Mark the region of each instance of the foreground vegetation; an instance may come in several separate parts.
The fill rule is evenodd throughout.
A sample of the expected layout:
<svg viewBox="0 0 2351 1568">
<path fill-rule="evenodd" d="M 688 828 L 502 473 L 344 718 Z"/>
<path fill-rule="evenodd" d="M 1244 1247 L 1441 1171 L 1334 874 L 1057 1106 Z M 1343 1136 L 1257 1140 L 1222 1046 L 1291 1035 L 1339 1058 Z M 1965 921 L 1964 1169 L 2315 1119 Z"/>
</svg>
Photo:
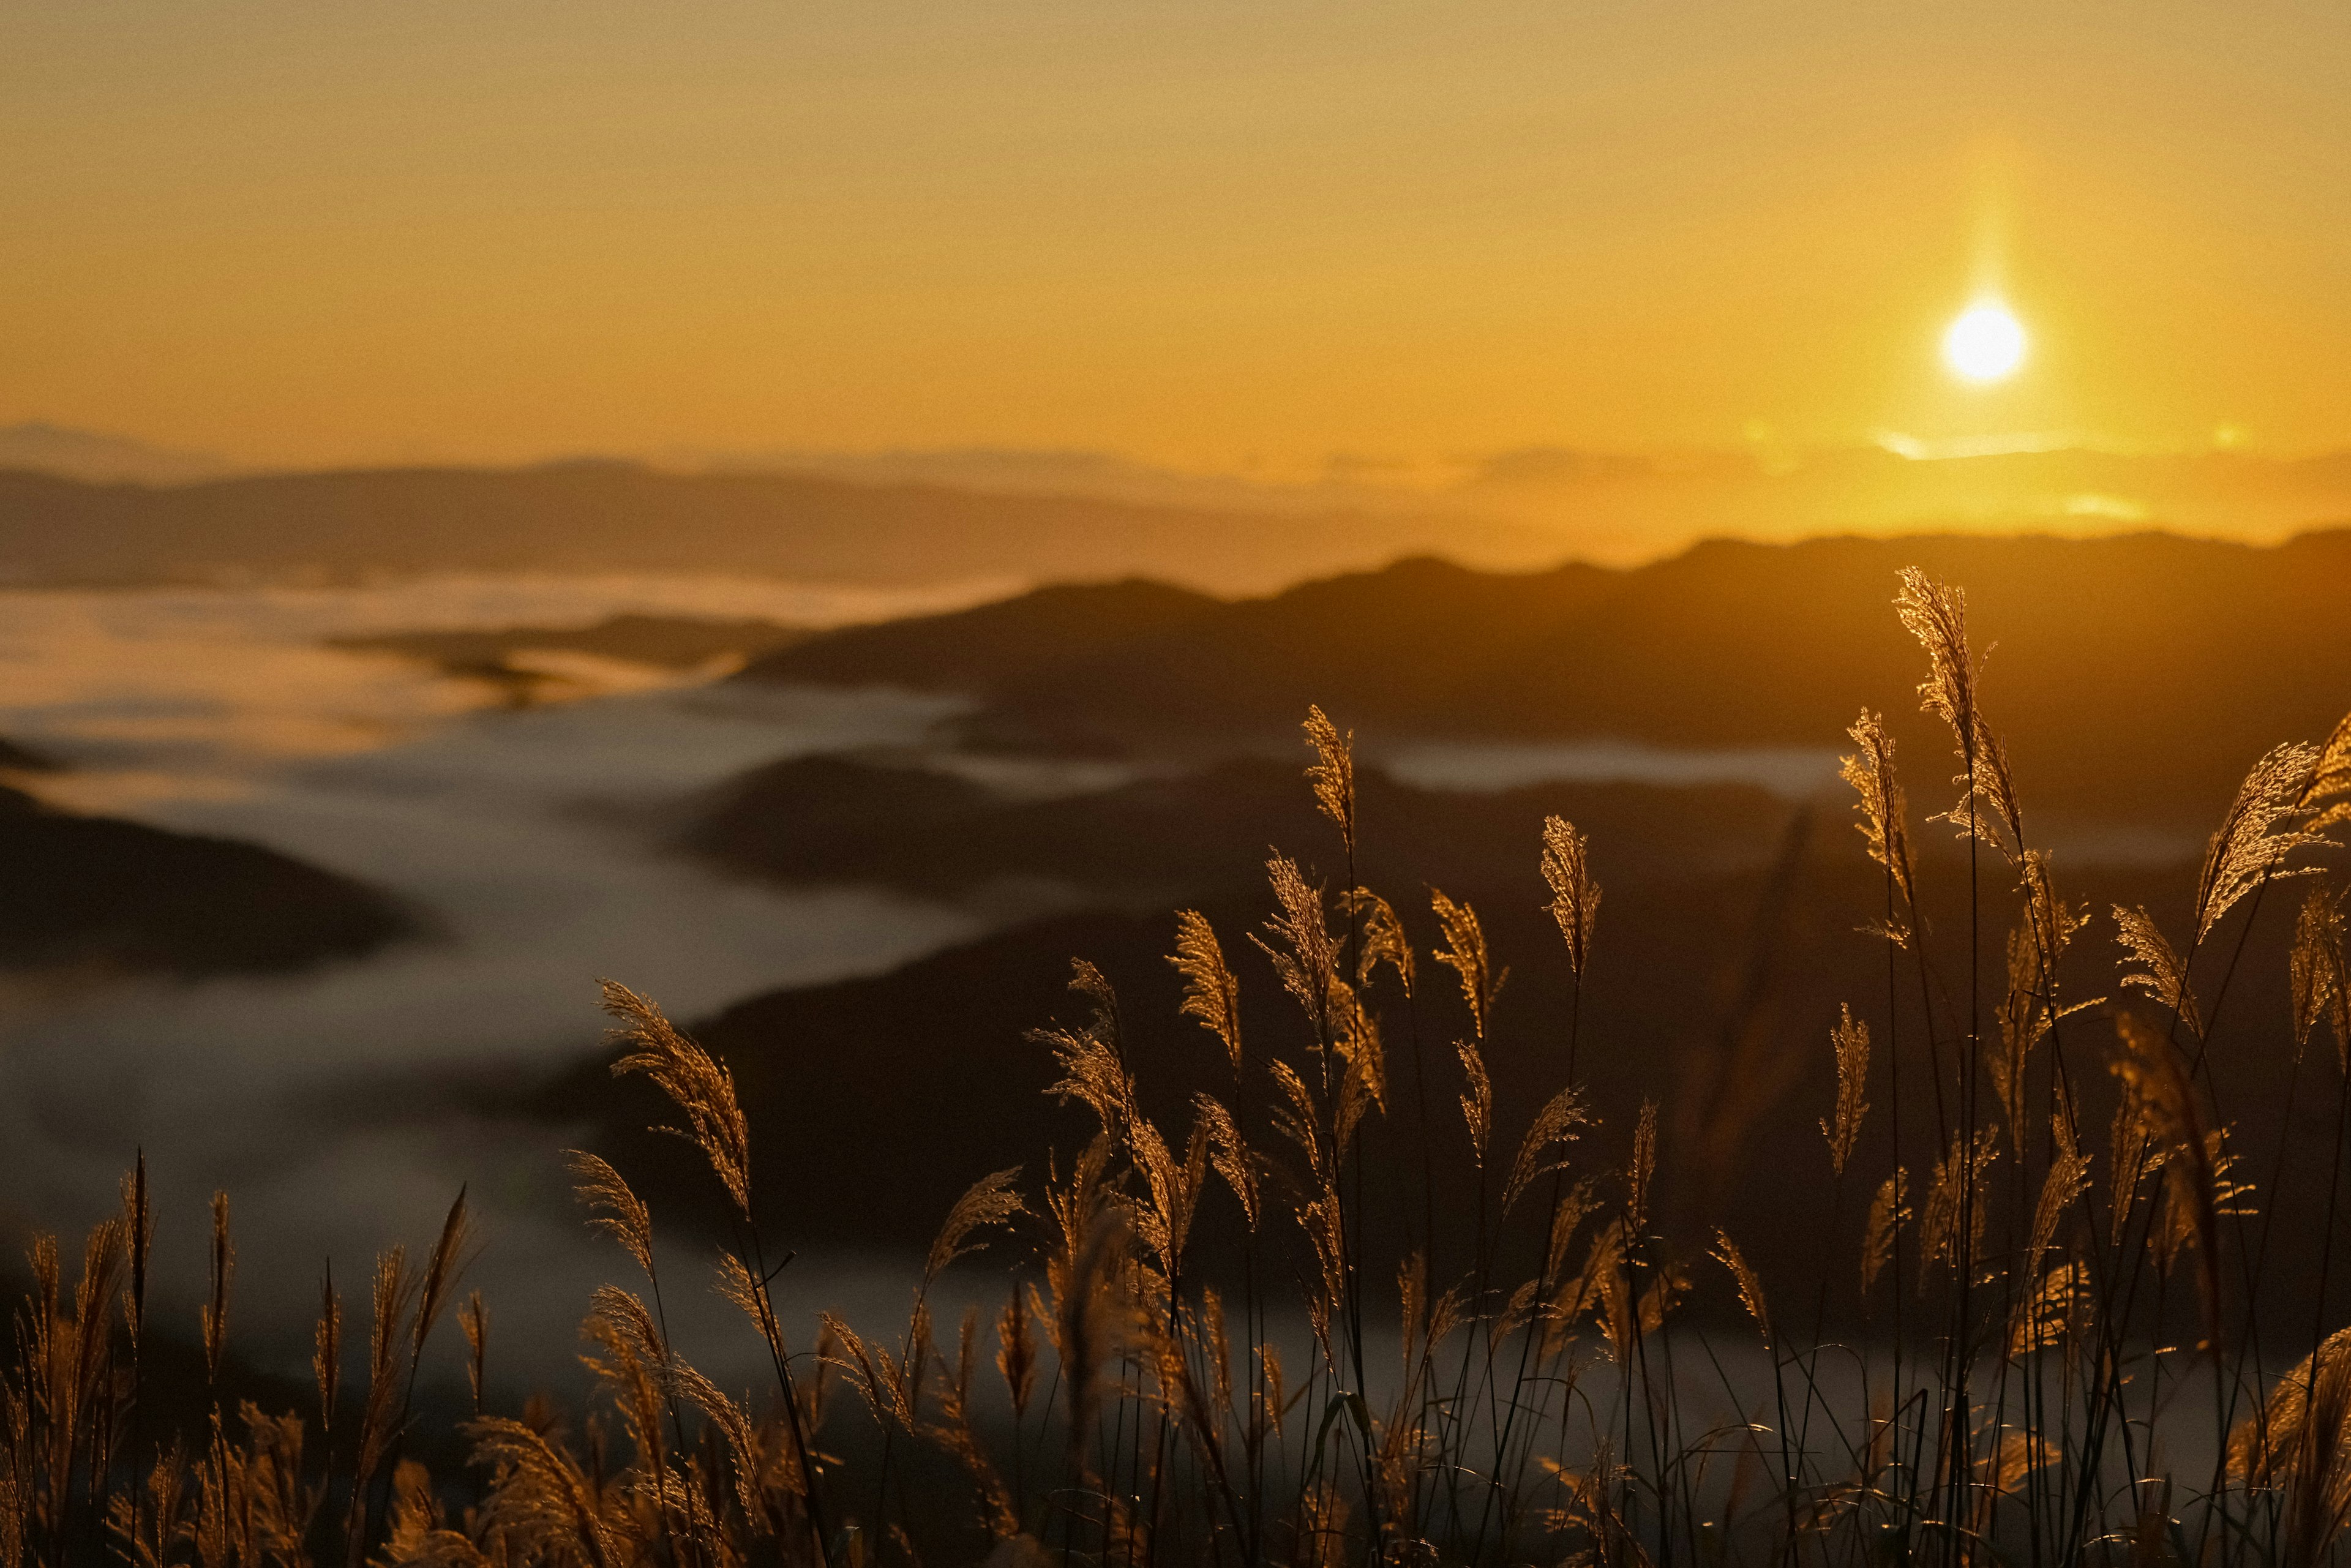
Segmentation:
<svg viewBox="0 0 2351 1568">
<path fill-rule="evenodd" d="M 1580 1005 L 1556 1021 L 1556 1093 L 1503 1125 L 1488 1070 L 1492 1011 L 1506 976 L 1472 909 L 1432 892 L 1433 949 L 1354 874 L 1358 825 L 1350 737 L 1311 712 L 1309 783 L 1348 872 L 1334 894 L 1276 854 L 1270 918 L 1248 939 L 1297 1007 L 1286 1040 L 1246 1039 L 1227 943 L 1194 912 L 1176 917 L 1184 1012 L 1230 1065 L 1229 1096 L 1197 1095 L 1179 1135 L 1131 1071 L 1112 979 L 1077 963 L 1081 1019 L 1039 1031 L 1084 1134 L 1074 1155 L 984 1177 L 956 1205 L 922 1266 L 905 1325 L 886 1335 L 778 1303 L 785 1207 L 755 1187 L 748 1128 L 727 1071 L 634 992 L 608 985 L 623 1074 L 650 1082 L 711 1172 L 718 1286 L 741 1311 L 772 1375 L 757 1395 L 717 1387 L 670 1338 L 651 1214 L 622 1173 L 591 1153 L 571 1156 L 580 1198 L 635 1272 L 596 1291 L 583 1328 L 594 1392 L 583 1416 L 485 1406 L 489 1312 L 458 1291 L 469 1236 L 462 1198 L 420 1265 L 397 1249 L 380 1260 L 347 1357 L 342 1301 L 324 1284 L 309 1409 L 221 1408 L 197 1441 L 163 1438 L 141 1416 L 151 1217 L 142 1170 L 126 1181 L 122 1214 L 92 1231 L 72 1287 L 54 1241 L 37 1243 L 0 1433 L 0 1563 L 582 1564 L 1104 1563 L 2080 1562 L 2317 1563 L 2351 1522 L 2351 1333 L 2325 1318 L 2351 1092 L 2351 995 L 2338 886 L 2317 872 L 2351 806 L 2351 726 L 2261 759 L 2210 840 L 2184 930 L 2116 908 L 2116 996 L 2071 994 L 2089 913 L 2063 900 L 1983 707 L 1959 592 L 1907 573 L 1896 606 L 1927 654 L 1923 702 L 1954 739 L 1966 929 L 1936 927 L 1886 729 L 1865 710 L 1845 768 L 1884 904 L 1863 913 L 1885 955 L 1884 992 L 1853 998 L 1823 1047 L 1835 1070 L 1814 1169 L 1753 1172 L 1813 1218 L 1822 1266 L 1766 1285 L 1729 1233 L 1667 1221 L 1658 1103 L 1599 1107 L 1579 1087 Z M 2333 1104 L 2328 1147 L 2241 1148 L 2224 1114 L 2231 1056 L 2274 1047 Z M 2260 905 L 2293 894 L 2291 1041 L 2238 1041 L 2220 1029 Z M 418 1377 L 437 1325 L 456 1319 L 473 1385 L 469 1472 L 433 1474 L 414 1458 Z M 1552 817 L 1534 847 L 1573 988 L 1607 956 L 1583 835 Z M 2277 1193 L 2304 1185 L 2323 1224 L 2316 1290 L 2265 1291 Z M 999 1312 L 934 1322 L 946 1271 L 1007 1233 L 1025 1243 Z M 202 1354 L 216 1385 L 225 1353 L 235 1249 L 220 1197 Z"/>
</svg>

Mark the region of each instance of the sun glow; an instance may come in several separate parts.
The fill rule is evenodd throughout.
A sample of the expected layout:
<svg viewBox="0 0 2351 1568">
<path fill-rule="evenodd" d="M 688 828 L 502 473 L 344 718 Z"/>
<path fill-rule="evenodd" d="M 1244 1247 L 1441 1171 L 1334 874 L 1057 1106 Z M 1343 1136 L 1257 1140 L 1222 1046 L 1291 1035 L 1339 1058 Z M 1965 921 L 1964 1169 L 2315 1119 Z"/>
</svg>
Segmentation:
<svg viewBox="0 0 2351 1568">
<path fill-rule="evenodd" d="M 1990 300 L 1973 305 L 1950 323 L 1942 340 L 1943 359 L 1951 370 L 1964 380 L 1982 383 L 2001 381 L 2013 373 L 2024 360 L 2028 341 L 2022 326 L 2003 304 Z"/>
</svg>

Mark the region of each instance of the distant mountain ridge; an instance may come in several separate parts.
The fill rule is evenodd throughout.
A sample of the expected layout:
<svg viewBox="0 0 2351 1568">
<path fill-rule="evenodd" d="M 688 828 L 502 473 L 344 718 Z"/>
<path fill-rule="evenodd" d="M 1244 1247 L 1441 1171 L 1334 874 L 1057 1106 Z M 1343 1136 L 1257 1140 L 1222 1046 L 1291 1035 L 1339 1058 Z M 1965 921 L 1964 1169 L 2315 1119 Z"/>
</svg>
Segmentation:
<svg viewBox="0 0 2351 1568">
<path fill-rule="evenodd" d="M 922 484 L 872 484 L 789 473 L 669 473 L 631 463 L 597 460 L 517 469 L 413 468 L 256 475 L 165 486 L 92 483 L 27 470 L 0 471 L 0 573 L 19 581 L 128 582 L 261 577 L 347 579 L 380 574 L 463 570 L 692 571 L 891 582 L 1147 573 L 1227 591 L 1262 589 L 1315 573 L 1372 565 L 1438 545 L 1473 560 L 1525 566 L 1553 560 L 1562 550 L 1555 533 L 1525 524 L 1339 512 L 1287 516 L 1059 497 L 987 494 Z"/>
<path fill-rule="evenodd" d="M 2332 530 L 2263 548 L 2152 533 L 2096 538 L 1931 537 L 1820 539 L 1784 547 L 1714 540 L 1649 566 L 1620 570 L 1579 564 L 1522 574 L 1481 572 L 1427 558 L 1306 583 L 1272 596 L 1224 601 L 1134 581 L 1049 589 L 992 606 L 829 633 L 753 662 L 739 678 L 963 691 L 983 705 L 966 732 L 979 743 L 1094 754 L 1229 748 L 1290 734 L 1310 701 L 1379 746 L 1430 737 L 1499 741 L 1633 739 L 1667 747 L 1839 746 L 1860 705 L 1885 710 L 1903 738 L 1915 796 L 1930 810 L 1943 806 L 1946 744 L 1916 716 L 1920 655 L 1891 608 L 1899 569 L 1913 564 L 1967 589 L 1988 711 L 2007 738 L 2027 788 L 2064 813 L 2175 822 L 2209 821 L 2254 759 L 2279 740 L 2323 737 L 2351 706 L 2351 530 Z"/>
<path fill-rule="evenodd" d="M 2351 520 L 2351 452 L 2291 458 L 2232 450 L 2132 455 L 2064 444 L 1937 446 L 1889 434 L 1878 444 L 1785 453 L 1611 454 L 1540 447 L 1418 466 L 1334 461 L 1319 477 L 1180 472 L 1099 453 L 1018 451 L 679 453 L 651 463 L 594 457 L 516 467 L 395 466 L 240 474 L 225 459 L 43 423 L 0 428 L 0 577 L 20 580 L 330 580 L 438 570 L 520 570 L 742 572 L 884 581 L 1148 575 L 1223 591 L 1259 591 L 1307 578 L 1431 553 L 1487 569 L 1526 570 L 1568 558 L 1635 564 L 1711 535 L 1785 541 L 1827 534 L 2041 529 L 2080 537 L 2141 526 L 2266 540 Z"/>
<path fill-rule="evenodd" d="M 801 452 L 689 460 L 684 466 L 806 472 L 874 482 L 925 482 L 959 488 L 1261 511 L 1432 511 L 1538 524 L 1573 542 L 1575 554 L 1621 564 L 1652 558 L 1711 534 L 1783 541 L 1832 532 L 1927 532 L 1957 527 L 2102 531 L 2136 525 L 2264 539 L 2351 520 L 2351 451 L 2294 457 L 2231 448 L 2129 454 L 2053 437 L 2013 436 L 1980 442 L 1927 442 L 1888 432 L 1873 443 L 1799 449 L 1638 453 L 1537 446 L 1421 465 L 1332 461 L 1319 474 L 1250 476 L 1173 471 L 1102 453 L 967 450 L 853 454 Z"/>
<path fill-rule="evenodd" d="M 216 455 L 160 446 L 129 437 L 58 426 L 37 420 L 0 427 L 0 469 L 20 468 L 95 483 L 175 484 L 225 476 L 235 465 Z"/>
</svg>

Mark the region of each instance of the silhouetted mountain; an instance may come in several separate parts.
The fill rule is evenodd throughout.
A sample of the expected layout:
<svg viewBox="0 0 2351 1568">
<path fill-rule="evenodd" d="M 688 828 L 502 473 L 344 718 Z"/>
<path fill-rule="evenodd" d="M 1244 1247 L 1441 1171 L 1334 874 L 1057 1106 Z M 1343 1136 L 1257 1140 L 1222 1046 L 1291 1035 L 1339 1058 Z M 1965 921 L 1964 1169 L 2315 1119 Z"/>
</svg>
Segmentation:
<svg viewBox="0 0 2351 1568">
<path fill-rule="evenodd" d="M 1279 516 L 1061 497 L 981 494 L 920 485 L 877 486 L 792 474 L 675 474 L 601 460 L 512 470 L 427 468 L 266 475 L 165 487 L 87 483 L 31 472 L 0 472 L 0 571 L 30 580 L 114 581 L 467 570 L 689 570 L 888 581 L 1116 575 L 1141 572 L 1231 590 L 1262 589 L 1311 573 L 1374 564 L 1439 543 L 1479 558 L 1528 565 L 1557 554 L 1557 536 L 1529 525 L 1343 513 Z"/>
<path fill-rule="evenodd" d="M 795 883 L 880 883 L 930 895 L 958 895 L 1001 882 L 1041 881 L 1097 899 L 1144 907 L 1246 894 L 1263 881 L 1262 846 L 1323 847 L 1330 832 L 1290 761 L 1238 758 L 1196 773 L 1145 779 L 1112 790 L 1050 800 L 1010 800 L 967 780 L 922 769 L 822 756 L 793 758 L 750 772 L 716 792 L 683 839 L 685 846 L 726 866 Z M 1528 873 L 1545 813 L 1566 814 L 1595 840 L 1598 869 L 1612 880 L 1683 878 L 1763 862 L 1782 831 L 1789 809 L 1755 788 L 1728 785 L 1674 789 L 1624 784 L 1551 784 L 1485 795 L 1410 789 L 1366 768 L 1358 771 L 1358 814 L 1367 826 L 1360 879 L 1414 889 L 1424 878 L 1446 886 L 1502 884 Z M 1345 869 L 1323 853 L 1322 871 L 1335 878 Z"/>
<path fill-rule="evenodd" d="M 172 832 L 125 821 L 57 811 L 13 789 L 0 786 L 0 967 L 21 968 L 89 964 L 186 974 L 298 968 L 328 959 L 358 956 L 417 930 L 415 919 L 381 892 L 264 848 L 225 839 Z"/>
<path fill-rule="evenodd" d="M 26 422 L 0 429 L 0 469 L 21 469 L 98 483 L 176 484 L 225 476 L 235 465 L 216 455 L 162 447 L 127 437 L 58 426 L 39 422 Z"/>
<path fill-rule="evenodd" d="M 815 639 L 753 664 L 746 677 L 849 685 L 863 681 L 967 692 L 986 701 L 974 737 L 1076 751 L 1217 750 L 1289 735 L 1310 701 L 1358 729 L 1368 749 L 1424 737 L 1532 741 L 1607 737 L 1673 747 L 1836 746 L 1861 704 L 1885 710 L 1905 740 L 1915 793 L 1939 807 L 1946 745 L 1915 716 L 1921 655 L 1891 611 L 1898 568 L 1914 564 L 1967 588 L 1987 710 L 2010 746 L 2027 800 L 2066 818 L 2200 823 L 2216 817 L 2247 767 L 2272 744 L 2323 735 L 2351 705 L 2351 531 L 2330 531 L 2264 548 L 2147 533 L 2106 538 L 1831 538 L 1782 547 L 1710 541 L 1670 559 L 1624 571 L 1578 565 L 1529 574 L 1494 574 L 1422 559 L 1187 613 L 1169 623 L 1118 622 L 1134 584 L 1072 591 Z M 1039 651 L 1087 591 L 1103 612 L 1059 660 Z"/>
<path fill-rule="evenodd" d="M 944 615 L 924 616 L 827 632 L 756 661 L 745 672 L 751 675 L 841 685 L 892 685 L 921 689 L 999 690 L 1050 681 L 1059 669 L 1105 656 L 1134 641 L 1176 633 L 1222 616 L 1226 604 L 1206 594 L 1148 580 L 1129 580 L 1100 584 L 1049 585 L 1005 601 Z"/>
<path fill-rule="evenodd" d="M 35 749 L 0 736 L 0 770 L 22 772 L 49 772 L 60 770 L 61 766 L 57 761 Z"/>
</svg>

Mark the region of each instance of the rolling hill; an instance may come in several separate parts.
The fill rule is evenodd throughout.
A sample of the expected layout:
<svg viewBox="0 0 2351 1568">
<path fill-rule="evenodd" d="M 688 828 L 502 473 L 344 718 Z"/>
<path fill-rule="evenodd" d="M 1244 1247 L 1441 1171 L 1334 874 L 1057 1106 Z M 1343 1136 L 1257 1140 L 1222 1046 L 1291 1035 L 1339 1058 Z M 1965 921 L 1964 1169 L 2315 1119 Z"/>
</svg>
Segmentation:
<svg viewBox="0 0 2351 1568">
<path fill-rule="evenodd" d="M 1967 589 L 1988 711 L 2011 747 L 2027 798 L 2065 817 L 2200 825 L 2213 820 L 2251 762 L 2279 740 L 2322 737 L 2351 704 L 2351 530 L 2331 530 L 2266 548 L 2151 533 L 2100 538 L 1930 537 L 1819 539 L 1785 547 L 1714 540 L 1655 564 L 1623 570 L 1577 564 L 1531 573 L 1488 573 L 1426 558 L 1303 584 L 1270 596 L 1215 602 L 1133 582 L 1045 590 L 997 605 L 823 635 L 753 662 L 741 679 L 836 685 L 886 685 L 967 693 L 983 706 L 966 730 L 976 741 L 1071 752 L 1193 753 L 1287 742 L 1310 701 L 1360 731 L 1368 750 L 1431 737 L 1513 742 L 1614 738 L 1674 747 L 1837 747 L 1860 705 L 1886 711 L 1907 747 L 1914 793 L 1939 806 L 1947 746 L 1915 713 L 1920 655 L 1891 610 L 1898 570 L 1913 563 Z"/>
<path fill-rule="evenodd" d="M 374 888 L 256 845 L 215 837 L 173 832 L 119 819 L 59 811 L 15 789 L 0 786 L 0 969 L 25 970 L 73 967 L 158 971 L 183 976 L 294 970 L 335 958 L 358 956 L 421 930 L 417 915 Z"/>
</svg>

